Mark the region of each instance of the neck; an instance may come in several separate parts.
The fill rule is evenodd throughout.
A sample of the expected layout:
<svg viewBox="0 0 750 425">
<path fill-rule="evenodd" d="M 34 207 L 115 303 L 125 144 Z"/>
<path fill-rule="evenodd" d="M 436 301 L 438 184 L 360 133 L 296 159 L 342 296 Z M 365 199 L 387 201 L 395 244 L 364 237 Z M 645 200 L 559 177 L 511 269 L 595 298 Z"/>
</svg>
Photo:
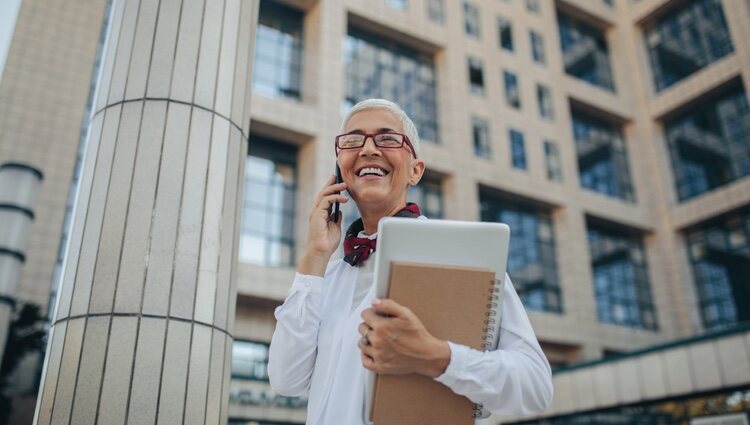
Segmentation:
<svg viewBox="0 0 750 425">
<path fill-rule="evenodd" d="M 407 206 L 405 201 L 389 208 L 377 208 L 379 209 L 363 208 L 360 211 L 365 233 L 367 235 L 371 235 L 377 231 L 379 220 L 385 217 L 389 217 L 394 215 Z"/>
</svg>

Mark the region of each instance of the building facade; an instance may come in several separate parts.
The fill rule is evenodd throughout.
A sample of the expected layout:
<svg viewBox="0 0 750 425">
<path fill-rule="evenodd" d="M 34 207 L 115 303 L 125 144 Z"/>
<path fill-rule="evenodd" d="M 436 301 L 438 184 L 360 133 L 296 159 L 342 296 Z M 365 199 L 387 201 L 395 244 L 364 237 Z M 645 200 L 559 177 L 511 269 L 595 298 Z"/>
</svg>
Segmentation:
<svg viewBox="0 0 750 425">
<path fill-rule="evenodd" d="M 423 141 L 421 151 L 429 171 L 410 195 L 430 218 L 507 222 L 512 228 L 509 272 L 553 368 L 556 394 L 551 410 L 532 423 L 690 423 L 698 418 L 746 412 L 750 406 L 750 195 L 750 41 L 750 1 L 729 0 L 263 0 L 260 7 L 253 74 L 253 95 L 239 254 L 230 413 L 230 424 L 304 424 L 306 397 L 279 397 L 269 388 L 265 367 L 276 307 L 283 301 L 304 248 L 308 213 L 316 192 L 334 170 L 333 141 L 346 108 L 367 97 L 384 97 L 398 102 L 415 121 Z M 44 173 L 14 300 L 48 309 L 53 304 L 75 190 L 77 164 L 85 153 L 81 128 L 86 126 L 102 38 L 106 36 L 108 2 L 22 0 L 0 82 L 0 161 L 26 164 Z M 40 356 L 27 356 L 13 375 L 16 412 L 33 403 Z M 358 217 L 351 205 L 345 205 L 345 224 Z M 521 418 L 492 418 L 487 423 L 514 422 Z M 28 423 L 22 413 L 14 413 L 15 424 Z"/>
</svg>

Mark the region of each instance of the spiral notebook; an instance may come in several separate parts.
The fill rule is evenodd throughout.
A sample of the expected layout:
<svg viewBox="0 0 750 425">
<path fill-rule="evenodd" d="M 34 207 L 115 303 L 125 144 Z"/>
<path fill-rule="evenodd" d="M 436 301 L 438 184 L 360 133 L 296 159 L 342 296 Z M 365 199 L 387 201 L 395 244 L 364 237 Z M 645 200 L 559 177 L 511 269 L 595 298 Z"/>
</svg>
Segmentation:
<svg viewBox="0 0 750 425">
<path fill-rule="evenodd" d="M 493 349 L 500 294 L 502 282 L 495 279 L 495 272 L 489 269 L 446 266 L 401 262 L 392 262 L 388 297 L 412 310 L 431 334 L 440 339 L 447 340 L 479 350 Z M 376 375 L 373 395 L 371 419 L 376 425 L 398 424 L 403 425 L 431 425 L 435 424 L 472 425 L 480 413 L 480 407 L 472 403 L 468 398 L 455 394 L 446 386 L 426 376 L 412 374 L 408 375 Z"/>
</svg>

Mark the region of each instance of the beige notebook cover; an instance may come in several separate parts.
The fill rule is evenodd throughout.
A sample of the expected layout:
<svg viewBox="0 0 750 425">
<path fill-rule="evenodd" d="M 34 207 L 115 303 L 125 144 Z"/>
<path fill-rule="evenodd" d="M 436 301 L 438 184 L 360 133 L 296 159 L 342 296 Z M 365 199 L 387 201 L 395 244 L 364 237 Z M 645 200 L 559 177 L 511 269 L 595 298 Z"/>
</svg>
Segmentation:
<svg viewBox="0 0 750 425">
<path fill-rule="evenodd" d="M 491 308 L 491 298 L 495 275 L 493 271 L 485 269 L 439 266 L 393 262 L 388 297 L 411 309 L 434 337 L 482 350 L 486 328 L 487 315 Z M 374 388 L 372 419 L 375 425 L 428 425 L 447 424 L 454 425 L 474 425 L 474 404 L 468 399 L 454 393 L 446 386 L 426 376 L 413 374 L 409 375 L 377 375 Z"/>
</svg>

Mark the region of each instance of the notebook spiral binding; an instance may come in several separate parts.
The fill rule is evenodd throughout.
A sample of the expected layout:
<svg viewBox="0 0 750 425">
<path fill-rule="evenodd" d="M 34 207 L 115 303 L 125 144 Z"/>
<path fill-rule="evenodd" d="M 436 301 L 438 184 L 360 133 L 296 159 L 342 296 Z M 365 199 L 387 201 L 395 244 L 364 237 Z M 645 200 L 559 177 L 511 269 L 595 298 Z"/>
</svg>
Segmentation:
<svg viewBox="0 0 750 425">
<path fill-rule="evenodd" d="M 484 333 L 483 338 L 482 347 L 485 351 L 493 349 L 495 337 L 496 325 L 499 321 L 496 317 L 498 309 L 498 302 L 500 298 L 500 292 L 502 288 L 497 279 L 493 279 L 490 283 L 487 300 L 487 311 L 485 314 L 487 318 L 484 322 L 485 326 L 483 329 Z M 490 417 L 490 412 L 484 409 L 481 404 L 473 404 L 473 417 L 477 419 L 482 419 Z"/>
</svg>

